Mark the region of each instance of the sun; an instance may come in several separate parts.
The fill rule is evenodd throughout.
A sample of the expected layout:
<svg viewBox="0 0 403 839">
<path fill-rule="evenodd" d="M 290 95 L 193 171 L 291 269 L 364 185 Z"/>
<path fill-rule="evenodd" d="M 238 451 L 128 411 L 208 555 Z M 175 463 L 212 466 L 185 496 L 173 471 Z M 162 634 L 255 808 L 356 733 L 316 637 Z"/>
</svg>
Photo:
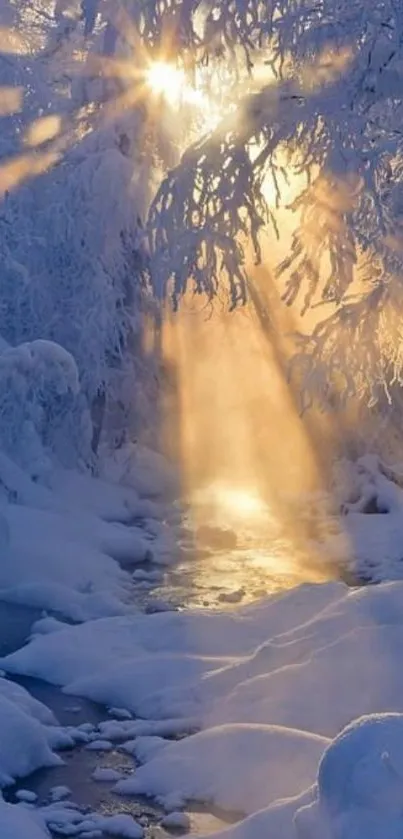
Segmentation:
<svg viewBox="0 0 403 839">
<path fill-rule="evenodd" d="M 189 85 L 187 83 L 185 72 L 181 69 L 170 63 L 163 61 L 154 61 L 149 67 L 146 73 L 146 83 L 148 87 L 154 94 L 163 98 L 170 104 L 174 106 L 179 104 L 187 99 Z"/>
</svg>

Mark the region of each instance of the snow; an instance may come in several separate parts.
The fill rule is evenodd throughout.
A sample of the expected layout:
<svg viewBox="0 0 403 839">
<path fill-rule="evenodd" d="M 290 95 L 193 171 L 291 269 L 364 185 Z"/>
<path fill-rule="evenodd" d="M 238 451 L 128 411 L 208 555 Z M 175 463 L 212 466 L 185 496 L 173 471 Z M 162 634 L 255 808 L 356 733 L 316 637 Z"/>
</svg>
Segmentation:
<svg viewBox="0 0 403 839">
<path fill-rule="evenodd" d="M 29 811 L 22 807 L 8 804 L 0 799 L 0 821 L 1 835 L 2 839 L 33 839 L 49 839 L 49 834 L 40 819 L 37 819 L 36 814 Z"/>
<path fill-rule="evenodd" d="M 304 586 L 253 605 L 235 607 L 232 612 L 181 612 L 147 615 L 136 613 L 88 621 L 77 626 L 44 624 L 44 632 L 36 632 L 26 646 L 0 661 L 6 672 L 33 675 L 61 685 L 65 691 L 103 703 L 120 718 L 106 720 L 85 736 L 92 738 L 86 749 L 111 749 L 113 741 L 142 764 L 127 777 L 106 766 L 95 769 L 94 780 L 115 782 L 118 793 L 153 796 L 169 811 L 176 811 L 191 799 L 249 816 L 223 832 L 227 839 L 252 839 L 261 835 L 283 839 L 368 836 L 378 839 L 381 809 L 392 832 L 403 827 L 394 802 L 399 799 L 403 773 L 403 700 L 403 678 L 399 664 L 403 648 L 403 582 L 394 582 L 353 590 L 340 583 Z M 79 829 L 104 829 L 98 821 L 90 821 Z M 50 719 L 43 717 L 44 723 L 30 717 L 41 733 Z M 183 732 L 188 735 L 175 741 L 164 739 Z M 127 719 L 127 712 L 141 714 L 144 719 Z M 351 721 L 367 714 L 372 716 L 351 726 Z M 43 711 L 32 706 L 32 712 L 42 719 Z M 31 711 L 24 694 L 21 703 Z M 74 739 L 74 730 L 63 732 Z"/>
<path fill-rule="evenodd" d="M 17 800 L 22 801 L 29 803 L 34 803 L 37 799 L 37 795 L 32 790 L 21 789 L 16 792 L 15 796 Z"/>
<path fill-rule="evenodd" d="M 403 820 L 401 804 L 403 759 L 403 714 L 376 714 L 361 718 L 349 725 L 338 735 L 325 752 L 318 769 L 316 800 L 296 814 L 295 823 L 303 836 L 308 827 L 311 837 L 327 836 L 337 836 L 354 839 L 363 836 L 380 839 L 383 835 L 391 839 L 402 834 Z"/>
<path fill-rule="evenodd" d="M 38 712 L 39 703 L 35 703 L 28 694 L 23 698 L 21 689 L 16 693 L 13 702 L 12 691 L 6 696 L 6 691 L 0 695 L 0 788 L 10 784 L 17 778 L 21 778 L 42 767 L 58 766 L 61 762 L 60 758 L 51 750 L 52 729 L 39 721 L 38 716 L 45 717 L 47 710 L 44 706 L 42 711 Z"/>
<path fill-rule="evenodd" d="M 148 571 L 144 569 L 139 568 L 134 571 L 132 575 L 132 579 L 138 581 L 151 582 L 149 583 L 159 582 L 162 577 L 161 572 L 157 570 Z"/>
<path fill-rule="evenodd" d="M 42 823 L 57 834 L 86 837 L 92 836 L 96 837 L 106 835 L 119 837 L 119 839 L 142 839 L 143 830 L 139 823 L 130 815 L 126 813 L 118 813 L 111 815 L 104 815 L 93 812 L 82 812 L 73 804 L 68 804 L 61 802 L 48 805 L 37 810 L 35 814 Z"/>
<path fill-rule="evenodd" d="M 129 720 L 133 718 L 131 712 L 123 708 L 112 707 L 107 709 L 110 716 L 114 717 L 119 720 Z"/>
<path fill-rule="evenodd" d="M 63 785 L 58 785 L 51 788 L 50 793 L 50 797 L 51 801 L 56 802 L 61 801 L 67 798 L 71 795 L 71 791 L 67 786 Z"/>
<path fill-rule="evenodd" d="M 94 751 L 111 751 L 113 747 L 110 741 L 97 739 L 88 743 L 85 747 L 87 750 Z"/>
<path fill-rule="evenodd" d="M 66 470 L 58 469 L 52 471 L 48 479 L 48 485 L 59 500 L 60 508 L 64 507 L 68 510 L 75 512 L 77 508 L 77 498 L 80 499 L 81 510 L 98 516 L 106 521 L 119 522 L 129 524 L 138 515 L 139 503 L 139 497 L 136 491 L 132 488 L 110 483 L 100 478 L 96 479 L 85 473 L 81 474 L 74 470 Z"/>
<path fill-rule="evenodd" d="M 132 612 L 134 607 L 127 604 L 128 593 L 133 585 L 130 572 L 133 565 L 152 559 L 159 564 L 171 563 L 176 553 L 176 544 L 171 527 L 152 520 L 140 528 L 132 523 L 141 514 L 145 503 L 131 486 L 115 486 L 104 479 L 95 479 L 88 475 L 60 469 L 48 475 L 48 486 L 36 484 L 0 452 L 0 467 L 2 478 L 24 503 L 12 504 L 1 502 L 0 507 L 0 539 L 2 554 L 0 573 L 0 598 L 9 602 L 48 609 L 76 622 Z M 150 569 L 142 574 L 155 581 L 161 572 Z M 163 509 L 154 503 L 154 514 L 163 515 Z"/>
<path fill-rule="evenodd" d="M 156 738 L 149 738 L 149 743 L 144 743 L 144 738 L 138 738 L 137 756 L 146 763 L 135 771 L 133 776 L 119 782 L 116 788 L 120 794 L 146 794 L 155 796 L 163 805 L 175 795 L 180 804 L 193 800 L 211 803 L 225 810 L 251 813 L 281 798 L 299 794 L 315 782 L 318 763 L 330 740 L 300 731 L 272 726 L 244 725 L 228 725 L 201 732 L 175 743 L 169 744 Z"/>
<path fill-rule="evenodd" d="M 347 597 L 348 589 L 341 583 L 330 583 L 322 586 L 308 585 L 255 605 L 242 607 L 232 612 L 173 612 L 151 615 L 128 615 L 91 621 L 79 626 L 69 627 L 46 636 L 34 638 L 31 643 L 11 656 L 0 660 L 0 665 L 10 672 L 21 672 L 65 686 L 82 679 L 97 677 L 96 689 L 110 694 L 108 699 L 98 699 L 110 705 L 118 705 L 131 710 L 136 710 L 128 699 L 129 692 L 134 693 L 134 701 L 166 687 L 167 674 L 173 689 L 194 677 L 196 672 L 203 674 L 232 663 L 238 666 L 240 658 L 252 656 L 257 648 L 273 636 L 307 622 L 332 603 Z M 175 674 L 168 669 L 175 666 Z M 168 698 L 164 695 L 164 703 L 168 704 Z"/>
<path fill-rule="evenodd" d="M 112 816 L 102 817 L 97 817 L 95 824 L 111 836 L 115 836 L 127 839 L 140 839 L 143 835 L 143 829 L 133 818 L 133 817 L 127 814 L 117 814 Z"/>
<path fill-rule="evenodd" d="M 174 811 L 174 812 L 168 814 L 162 819 L 161 824 L 164 828 L 171 829 L 177 829 L 188 830 L 191 824 L 189 816 L 186 813 Z"/>
<path fill-rule="evenodd" d="M 141 613 L 125 601 L 133 578 L 118 565 L 142 562 L 150 550 L 158 564 L 173 556 L 174 527 L 149 518 L 144 529 L 132 524 L 142 503 L 130 472 L 116 494 L 105 476 L 101 481 L 61 470 L 48 479 L 52 505 L 45 491 L 38 506 L 1 504 L 3 562 L 0 571 L 1 597 L 55 610 L 76 625 L 45 615 L 33 625 L 27 645 L 0 660 L 4 673 L 36 677 L 61 686 L 65 694 L 81 696 L 103 705 L 111 718 L 94 725 L 60 728 L 52 712 L 17 684 L 0 675 L 0 786 L 7 785 L 39 768 L 61 763 L 54 750 L 82 745 L 90 752 L 120 750 L 134 759 L 137 768 L 130 774 L 102 764 L 91 770 L 93 782 L 114 784 L 119 795 L 143 795 L 157 799 L 168 814 L 160 823 L 167 829 L 188 830 L 190 818 L 179 810 L 190 800 L 246 816 L 216 835 L 217 839 L 304 839 L 400 839 L 403 829 L 400 803 L 403 784 L 403 676 L 400 665 L 403 649 L 403 582 L 396 581 L 354 590 L 339 582 L 303 586 L 248 605 L 233 602 L 233 609 Z M 15 824 L 9 839 L 44 839 L 46 826 L 67 835 L 142 838 L 142 827 L 126 812 L 108 815 L 80 811 L 75 805 L 61 801 L 70 791 L 59 786 L 50 791 L 50 805 L 36 808 L 31 791 L 20 790 L 18 806 L 0 803 L 0 826 Z M 389 513 L 370 517 L 351 509 L 348 524 L 358 519 L 369 533 L 390 516 L 398 517 L 396 493 L 386 497 L 389 487 L 377 483 L 378 498 L 389 504 Z M 139 568 L 132 576 L 138 584 L 160 582 L 161 570 Z"/>
<path fill-rule="evenodd" d="M 147 496 L 147 498 L 156 498 L 167 497 L 177 486 L 178 476 L 173 468 L 162 455 L 143 445 L 128 443 L 112 453 L 108 452 L 102 458 L 102 477 L 114 484 L 125 486 L 135 490 L 141 496 Z"/>
<path fill-rule="evenodd" d="M 28 716 L 30 716 L 39 722 L 47 726 L 57 725 L 57 721 L 52 711 L 46 705 L 32 697 L 28 691 L 20 685 L 5 678 L 0 678 L 0 696 L 8 700 L 17 706 Z"/>
<path fill-rule="evenodd" d="M 98 782 L 108 782 L 112 783 L 121 780 L 123 776 L 122 773 L 117 770 L 110 767 L 96 767 L 92 774 L 93 779 Z"/>
</svg>

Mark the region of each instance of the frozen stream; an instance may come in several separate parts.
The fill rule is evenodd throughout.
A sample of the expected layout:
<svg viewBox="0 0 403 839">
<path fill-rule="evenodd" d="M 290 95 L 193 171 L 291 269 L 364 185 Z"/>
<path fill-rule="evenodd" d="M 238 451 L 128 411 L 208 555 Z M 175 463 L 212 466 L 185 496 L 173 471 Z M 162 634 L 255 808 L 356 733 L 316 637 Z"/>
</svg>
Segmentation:
<svg viewBox="0 0 403 839">
<path fill-rule="evenodd" d="M 201 501 L 195 512 L 184 514 L 178 529 L 178 556 L 176 564 L 165 567 L 156 567 L 150 562 L 133 568 L 132 604 L 143 610 L 156 611 L 174 608 L 231 609 L 236 604 L 249 602 L 271 593 L 292 587 L 303 581 L 329 578 L 329 570 L 307 560 L 310 551 L 299 549 L 297 543 L 286 539 L 281 529 L 275 526 L 268 510 L 255 508 L 249 497 L 238 499 L 218 521 L 214 511 Z M 113 793 L 114 782 L 97 782 L 91 777 L 96 767 L 113 769 L 125 775 L 133 768 L 133 758 L 121 749 L 123 738 L 112 743 L 108 750 L 92 751 L 80 745 L 62 753 L 64 766 L 39 771 L 4 792 L 8 801 L 16 802 L 22 789 L 36 793 L 39 805 L 52 801 L 52 791 L 56 787 L 68 787 L 74 804 L 105 815 L 128 812 L 145 826 L 147 835 L 153 837 L 167 835 L 161 824 L 163 812 L 146 798 L 120 797 Z M 32 678 L 21 678 L 16 680 L 29 690 L 31 694 L 51 708 L 62 726 L 92 725 L 94 733 L 99 724 L 112 718 L 107 709 L 86 700 L 66 696 L 56 687 Z M 42 615 L 38 610 L 0 603 L 0 654 L 4 655 L 21 647 L 29 636 L 32 624 Z M 192 832 L 202 834 L 212 832 L 234 821 L 235 815 L 212 812 L 198 805 L 187 809 Z"/>
<path fill-rule="evenodd" d="M 115 813 L 130 813 L 146 827 L 147 837 L 164 837 L 168 833 L 159 825 L 164 814 L 157 806 L 143 798 L 119 797 L 112 792 L 113 783 L 97 783 L 92 778 L 93 771 L 99 765 L 127 773 L 133 768 L 133 759 L 120 749 L 118 741 L 109 752 L 90 751 L 81 746 L 61 753 L 64 761 L 62 766 L 38 771 L 2 791 L 9 802 L 17 802 L 21 790 L 29 790 L 37 795 L 39 805 L 52 801 L 52 790 L 58 787 L 67 787 L 71 793 L 71 800 L 80 807 L 107 815 Z M 57 687 L 33 678 L 18 678 L 14 680 L 22 685 L 36 698 L 52 709 L 62 726 L 78 726 L 84 723 L 89 723 L 96 727 L 100 722 L 112 719 L 106 709 L 85 699 L 65 696 Z M 0 601 L 0 647 L 2 656 L 22 646 L 29 635 L 31 626 L 39 616 L 38 610 L 12 605 Z M 234 820 L 233 816 L 210 812 L 197 805 L 188 809 L 192 830 L 203 834 L 211 832 Z"/>
</svg>

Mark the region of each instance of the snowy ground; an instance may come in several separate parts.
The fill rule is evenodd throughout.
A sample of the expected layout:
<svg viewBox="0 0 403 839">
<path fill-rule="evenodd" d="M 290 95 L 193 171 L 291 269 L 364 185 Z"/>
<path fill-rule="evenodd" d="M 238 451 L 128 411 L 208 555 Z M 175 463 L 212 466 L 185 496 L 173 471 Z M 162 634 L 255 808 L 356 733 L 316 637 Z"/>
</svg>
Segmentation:
<svg viewBox="0 0 403 839">
<path fill-rule="evenodd" d="M 24 505 L 1 505 L 2 562 L 0 599 L 47 611 L 47 615 L 33 612 L 30 642 L 0 659 L 0 786 L 6 790 L 16 778 L 25 785 L 11 803 L 0 802 L 0 836 L 5 839 L 44 839 L 49 833 L 86 837 L 141 837 L 155 823 L 160 831 L 199 829 L 200 822 L 190 821 L 187 812 L 206 805 L 213 813 L 228 812 L 228 822 L 214 835 L 223 839 L 393 839 L 403 834 L 403 676 L 399 667 L 403 651 L 403 581 L 351 590 L 342 582 L 307 583 L 248 603 L 235 582 L 215 608 L 168 608 L 162 597 L 161 575 L 177 560 L 179 544 L 183 562 L 192 547 L 179 510 L 165 499 L 170 479 L 162 462 L 141 470 L 113 463 L 108 478 L 125 478 L 125 486 L 64 473 L 53 476 L 52 485 L 43 491 L 31 486 Z M 400 490 L 379 480 L 376 490 L 386 509 L 379 516 L 350 511 L 347 525 L 380 568 L 394 550 L 393 568 L 396 570 L 403 517 L 400 516 Z M 100 707 L 93 718 L 68 722 L 11 679 L 33 677 L 61 687 L 67 706 Z M 89 787 L 107 786 L 113 796 L 113 813 L 90 794 L 85 809 L 76 791 L 63 789 L 65 748 L 79 756 L 76 777 L 87 769 Z M 46 793 L 26 776 L 40 768 L 56 781 Z M 129 803 L 152 799 L 157 805 L 148 814 Z M 132 476 L 141 474 L 141 487 Z"/>
</svg>

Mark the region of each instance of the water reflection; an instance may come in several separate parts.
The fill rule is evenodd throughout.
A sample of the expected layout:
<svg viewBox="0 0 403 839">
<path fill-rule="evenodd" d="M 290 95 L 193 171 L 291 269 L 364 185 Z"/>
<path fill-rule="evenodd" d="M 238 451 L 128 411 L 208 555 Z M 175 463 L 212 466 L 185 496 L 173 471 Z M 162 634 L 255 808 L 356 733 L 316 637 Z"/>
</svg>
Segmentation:
<svg viewBox="0 0 403 839">
<path fill-rule="evenodd" d="M 269 503 L 255 489 L 216 482 L 194 492 L 190 500 L 189 511 L 184 520 L 186 538 L 181 547 L 181 558 L 178 564 L 166 573 L 164 586 L 154 592 L 156 596 L 186 607 L 229 608 L 239 604 L 245 604 L 305 582 L 321 582 L 337 574 L 337 569 L 324 563 L 322 553 L 315 542 L 309 539 L 309 529 L 306 519 L 294 524 L 291 537 L 287 536 L 288 528 L 283 520 L 274 515 Z"/>
</svg>

